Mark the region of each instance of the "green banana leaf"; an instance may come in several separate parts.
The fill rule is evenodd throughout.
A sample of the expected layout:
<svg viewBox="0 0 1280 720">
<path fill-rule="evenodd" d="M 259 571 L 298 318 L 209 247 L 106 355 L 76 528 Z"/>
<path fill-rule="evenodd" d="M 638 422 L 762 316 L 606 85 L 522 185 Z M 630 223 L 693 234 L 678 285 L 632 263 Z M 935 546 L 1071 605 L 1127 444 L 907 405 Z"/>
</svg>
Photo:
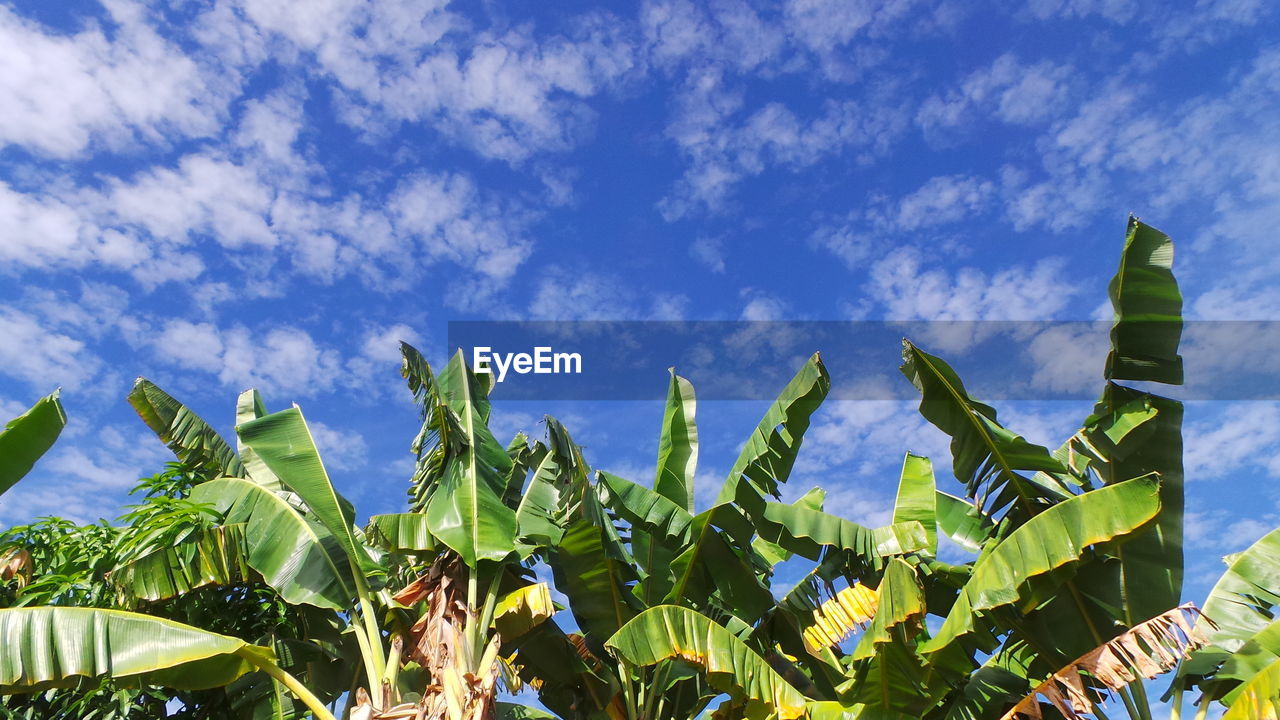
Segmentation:
<svg viewBox="0 0 1280 720">
<path fill-rule="evenodd" d="M 147 426 L 185 463 L 199 467 L 209 477 L 233 476 L 244 477 L 245 469 L 235 451 L 209 424 L 183 404 L 147 379 L 139 377 L 128 395 L 128 401 Z"/>
<path fill-rule="evenodd" d="M 349 609 L 357 592 L 351 568 L 337 539 L 322 525 L 303 515 L 284 498 L 251 481 L 237 478 L 225 478 L 204 483 L 196 487 L 191 496 L 192 501 L 210 504 L 221 513 L 228 524 L 243 524 L 248 554 L 246 560 L 286 601 L 341 611 Z"/>
<path fill-rule="evenodd" d="M 557 588 L 569 598 L 571 610 L 579 625 L 596 647 L 636 614 L 641 606 L 633 594 L 631 586 L 638 581 L 633 561 L 593 492 L 584 492 L 581 501 L 582 508 L 569 522 L 560 543 L 553 550 L 553 566 Z"/>
<path fill-rule="evenodd" d="M 878 603 L 876 613 L 851 655 L 855 661 L 875 656 L 879 646 L 892 642 L 896 639 L 890 633 L 892 629 L 907 623 L 917 623 L 922 619 L 926 611 L 924 594 L 914 569 L 901 558 L 894 558 L 887 567 L 882 581 L 877 589 Z"/>
<path fill-rule="evenodd" d="M 1207 675 L 1270 625 L 1280 604 L 1280 527 L 1265 535 L 1244 551 L 1234 556 L 1227 569 L 1212 588 L 1202 608 L 1204 614 L 1216 627 L 1202 623 L 1200 627 L 1208 641 L 1205 647 L 1196 651 L 1181 669 L 1182 675 Z"/>
<path fill-rule="evenodd" d="M 635 617 L 606 642 L 606 647 L 617 656 L 634 665 L 647 666 L 669 659 L 678 659 L 703 669 L 713 687 L 730 695 L 732 701 L 744 704 L 746 717 L 760 720 L 774 716 L 787 720 L 804 716 L 807 699 L 739 638 L 692 609 L 669 605 L 660 605 L 649 609 Z"/>
<path fill-rule="evenodd" d="M 756 537 L 752 542 L 752 547 L 761 558 L 771 567 L 791 558 L 794 554 L 784 548 L 761 537 Z M 819 487 L 814 487 L 804 495 L 792 504 L 820 511 L 824 510 L 825 498 L 825 491 Z"/>
<path fill-rule="evenodd" d="M 365 531 L 366 539 L 373 544 L 386 550 L 398 553 L 436 553 L 440 547 L 430 532 L 426 516 L 420 513 L 397 513 L 371 516 Z"/>
<path fill-rule="evenodd" d="M 674 544 L 681 549 L 689 543 L 693 517 L 680 505 L 659 493 L 606 472 L 597 472 L 597 486 L 601 492 L 601 500 L 634 528 L 640 528 L 650 534 L 659 536 L 667 544 Z"/>
<path fill-rule="evenodd" d="M 581 641 L 580 636 L 567 636 L 554 620 L 537 624 L 528 632 L 503 646 L 504 657 L 515 652 L 515 662 L 520 678 L 525 682 L 537 685 L 539 698 L 543 704 L 562 717 L 602 718 L 617 696 L 619 690 L 615 668 L 604 664 L 599 658 L 583 653 L 583 649 L 575 640 Z"/>
<path fill-rule="evenodd" d="M 1229 706 L 1227 710 L 1222 716 L 1222 720 L 1270 720 L 1280 716 L 1280 660 L 1277 660 L 1255 675 L 1225 699 Z"/>
<path fill-rule="evenodd" d="M 1157 411 L 1155 417 L 1147 421 L 1142 436 L 1121 447 L 1121 453 L 1098 467 L 1104 470 L 1104 482 L 1113 483 L 1153 473 L 1159 475 L 1161 511 L 1155 522 L 1117 549 L 1121 561 L 1118 575 L 1113 582 L 1122 589 L 1124 625 L 1132 626 L 1151 618 L 1178 604 L 1181 600 L 1183 577 L 1183 530 L 1185 501 L 1184 492 L 1182 428 L 1183 408 L 1180 402 L 1152 395 L 1109 383 L 1100 404 L 1101 409 L 1130 407 L 1144 402 Z"/>
<path fill-rule="evenodd" d="M 1032 514 L 1031 507 L 1043 501 L 1056 502 L 1071 496 L 1067 491 L 1033 484 L 1017 471 L 1042 471 L 1048 473 L 1066 473 L 1066 468 L 1043 447 L 1029 442 L 999 424 L 995 409 L 972 398 L 955 372 L 947 363 L 904 340 L 902 372 L 921 393 L 919 411 L 924 418 L 951 437 L 950 447 L 955 477 L 966 485 L 968 496 L 978 501 L 978 507 L 994 511 L 1018 501 L 1024 516 Z"/>
<path fill-rule="evenodd" d="M 371 560 L 353 532 L 354 515 L 351 504 L 338 494 L 327 473 L 301 410 L 295 407 L 266 415 L 236 427 L 242 442 L 256 453 L 276 477 L 306 504 L 309 514 L 318 519 L 339 543 L 351 563 L 356 567 L 371 566 Z"/>
<path fill-rule="evenodd" d="M 935 496 L 937 524 L 939 530 L 959 546 L 973 553 L 979 553 L 987 541 L 994 537 L 996 528 L 988 516 L 966 500 L 938 491 Z"/>
<path fill-rule="evenodd" d="M 773 596 L 763 583 L 749 553 L 753 552 L 749 545 L 742 550 L 735 548 L 731 531 L 719 529 L 719 524 L 734 525 L 743 518 L 733 506 L 720 505 L 694 516 L 690 529 L 691 543 L 671 561 L 670 571 L 673 582 L 663 601 L 668 604 L 681 604 L 702 607 L 710 601 L 746 623 L 753 623 L 765 614 L 774 604 Z"/>
<path fill-rule="evenodd" d="M 1182 329 L 1182 297 L 1172 271 L 1174 249 L 1170 237 L 1130 216 L 1119 269 L 1107 288 L 1116 314 L 1110 334 L 1112 348 L 1106 363 L 1105 376 L 1108 380 L 1128 380 L 1151 381 L 1177 385 L 1183 383 L 1183 369 L 1178 350 Z"/>
<path fill-rule="evenodd" d="M 1214 680 L 1219 682 L 1224 680 L 1246 682 L 1271 664 L 1280 659 L 1280 619 L 1276 619 L 1259 631 L 1223 662 L 1220 669 L 1214 674 Z"/>
<path fill-rule="evenodd" d="M 1020 526 L 976 562 L 971 575 L 939 631 L 921 650 L 927 653 L 937 653 L 948 647 L 959 638 L 974 631 L 977 613 L 1019 602 L 1027 581 L 1077 560 L 1088 547 L 1122 537 L 1145 525 L 1160 512 L 1159 480 L 1152 476 L 1144 476 L 1074 497 L 1049 508 Z"/>
<path fill-rule="evenodd" d="M 252 448 L 248 447 L 237 434 L 237 449 L 241 461 L 245 468 L 245 476 L 257 483 L 275 492 L 288 492 L 288 488 L 278 478 Z M 236 425 L 239 426 L 268 415 L 263 399 L 257 389 L 250 389 L 242 392 L 237 398 L 236 411 Z"/>
<path fill-rule="evenodd" d="M 657 468 L 653 490 L 691 514 L 694 512 L 694 484 L 698 455 L 698 435 L 695 418 L 696 404 L 694 389 L 689 381 L 677 375 L 671 367 L 671 376 L 659 444 Z"/>
<path fill-rule="evenodd" d="M 23 414 L 9 421 L 0 433 L 0 496 L 30 471 L 34 464 L 55 442 L 66 423 L 66 416 L 59 397 L 61 391 L 55 391 L 37 402 Z"/>
<path fill-rule="evenodd" d="M 252 581 L 256 575 L 247 563 L 248 549 L 244 534 L 245 524 L 234 524 L 213 527 L 172 547 L 163 548 L 148 554 L 113 571 L 109 579 L 127 598 L 151 602 L 178 596 L 197 588 L 212 585 L 231 585 Z"/>
<path fill-rule="evenodd" d="M 482 560 L 501 560 L 516 549 L 516 512 L 503 502 L 509 472 L 512 466 L 511 458 L 493 436 L 486 425 L 490 407 L 483 387 L 467 366 L 460 350 L 437 379 L 440 401 L 453 416 L 461 438 L 450 443 L 450 454 L 439 488 L 432 494 L 426 512 L 432 534 L 441 542 L 459 554 L 467 565 L 475 569 Z"/>
<path fill-rule="evenodd" d="M 537 550 L 554 547 L 560 543 L 565 530 L 560 523 L 561 505 L 566 491 L 571 482 L 571 461 L 558 452 L 548 449 L 536 467 L 515 511 L 520 556 L 527 557 Z"/>
<path fill-rule="evenodd" d="M 892 522 L 898 524 L 915 521 L 920 523 L 924 528 L 928 542 L 927 550 L 931 555 L 937 553 L 937 526 L 935 505 L 936 483 L 931 461 L 927 458 L 907 453 L 904 458 L 893 514 Z"/>
<path fill-rule="evenodd" d="M 868 566 L 877 569 L 883 566 L 883 558 L 927 549 L 930 543 L 923 524 L 915 521 L 894 524 L 880 528 L 870 529 L 840 517 L 804 506 L 766 502 L 758 522 L 760 536 L 790 551 L 815 561 L 819 559 L 824 547 L 835 547 L 851 552 Z"/>
<path fill-rule="evenodd" d="M 825 398 L 830 386 L 829 374 L 816 352 L 786 386 L 751 434 L 730 471 L 715 504 L 722 505 L 736 502 L 750 515 L 760 510 L 767 497 L 779 497 L 779 485 L 787 480 L 812 416 Z"/>
<path fill-rule="evenodd" d="M 251 645 L 242 640 L 209 632 L 177 622 L 124 611 L 84 608 L 38 607 L 30 608 L 0 609 L 0 693 L 29 692 L 74 684 L 77 678 L 109 675 L 178 689 L 195 690 L 219 687 L 260 666 L 274 663 L 274 653 L 268 648 Z"/>
</svg>

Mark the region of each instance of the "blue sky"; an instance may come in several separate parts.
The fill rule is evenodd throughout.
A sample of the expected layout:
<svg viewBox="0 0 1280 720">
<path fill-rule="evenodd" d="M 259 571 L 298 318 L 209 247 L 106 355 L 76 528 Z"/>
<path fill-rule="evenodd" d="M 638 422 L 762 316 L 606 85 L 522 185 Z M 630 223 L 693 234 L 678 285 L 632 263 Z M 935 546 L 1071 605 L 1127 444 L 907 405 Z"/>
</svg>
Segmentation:
<svg viewBox="0 0 1280 720">
<path fill-rule="evenodd" d="M 459 319 L 1084 320 L 1107 317 L 1105 287 L 1117 259 L 1128 211 L 1173 235 L 1188 318 L 1280 321 L 1280 122 L 1280 25 L 1275 8 L 1260 0 L 1168 4 L 1135 0 L 1034 0 L 1015 10 L 990 2 L 795 0 L 783 3 L 650 1 L 624 4 L 206 0 L 0 3 L 0 415 L 11 416 L 59 385 L 72 420 L 64 440 L 32 477 L 0 499 L 0 524 L 56 512 L 85 520 L 115 513 L 124 490 L 167 458 L 122 400 L 136 375 L 149 376 L 229 432 L 235 393 L 256 385 L 275 409 L 297 401 L 311 418 L 338 482 L 366 514 L 401 505 L 414 415 L 398 377 L 397 339 L 411 340 L 437 362 L 445 357 L 446 322 Z M 1198 599 L 1222 556 L 1280 523 L 1280 408 L 1273 403 L 1200 403 L 1188 409 L 1189 595 Z M 945 441 L 901 402 L 840 402 L 822 410 L 789 493 L 826 485 L 835 511 L 870 524 L 885 517 L 903 450 L 932 454 L 946 477 Z M 643 402 L 509 403 L 496 395 L 499 434 L 537 427 L 542 412 L 560 415 L 597 465 L 646 482 L 654 464 L 661 408 Z M 703 497 L 713 492 L 763 405 L 703 402 Z M 1053 447 L 1088 413 L 1088 403 L 1004 403 L 1007 425 Z M 1047 376 L 1099 378 L 1104 349 L 1087 346 L 1078 354 L 1039 356 Z M 1188 374 L 1213 364 L 1212 343 L 1189 338 Z"/>
</svg>

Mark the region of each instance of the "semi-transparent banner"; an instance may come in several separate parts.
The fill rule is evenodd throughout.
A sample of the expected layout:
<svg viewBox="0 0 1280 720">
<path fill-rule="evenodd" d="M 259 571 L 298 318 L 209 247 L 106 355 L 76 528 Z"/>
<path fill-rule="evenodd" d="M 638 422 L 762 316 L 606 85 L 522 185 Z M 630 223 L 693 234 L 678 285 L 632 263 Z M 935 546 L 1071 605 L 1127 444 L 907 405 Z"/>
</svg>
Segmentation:
<svg viewBox="0 0 1280 720">
<path fill-rule="evenodd" d="M 516 400 L 660 400 L 666 395 L 669 367 L 693 382 L 700 400 L 771 400 L 808 358 L 818 352 L 832 379 L 830 399 L 893 400 L 918 397 L 899 369 L 904 340 L 950 364 L 972 396 L 986 400 L 1093 400 L 1101 393 L 1112 325 L 1108 322 L 956 321 L 904 322 L 856 321 L 749 322 L 745 321 L 450 321 L 449 348 L 461 349 L 469 364 L 493 375 L 496 396 Z M 1125 382 L 1163 395 L 1189 400 L 1280 400 L 1280 322 L 1202 321 L 1182 323 L 1181 357 L 1186 381 L 1182 386 Z"/>
</svg>

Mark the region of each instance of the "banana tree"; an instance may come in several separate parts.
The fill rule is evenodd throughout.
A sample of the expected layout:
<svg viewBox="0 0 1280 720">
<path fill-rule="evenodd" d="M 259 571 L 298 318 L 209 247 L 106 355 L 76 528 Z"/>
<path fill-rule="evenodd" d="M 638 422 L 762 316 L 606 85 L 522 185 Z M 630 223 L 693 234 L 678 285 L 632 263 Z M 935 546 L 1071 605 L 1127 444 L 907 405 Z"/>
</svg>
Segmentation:
<svg viewBox="0 0 1280 720">
<path fill-rule="evenodd" d="M 423 401 L 425 434 L 437 420 L 446 430 L 441 442 L 429 449 L 417 442 L 421 460 L 413 487 L 430 495 L 433 483 L 447 486 L 440 498 L 458 501 L 450 509 L 425 497 L 414 513 L 375 518 L 367 532 L 356 526 L 353 507 L 333 487 L 299 408 L 269 414 L 256 391 L 243 393 L 236 404 L 236 449 L 197 414 L 150 382 L 140 378 L 128 398 L 140 416 L 175 453 L 196 480 L 187 497 L 149 504 L 148 530 L 132 533 L 110 575 L 115 597 L 128 608 L 156 613 L 178 600 L 203 593 L 223 601 L 263 587 L 303 623 L 301 638 L 267 634 L 265 645 L 245 642 L 218 654 L 227 669 L 200 687 L 224 687 L 240 701 L 233 709 L 238 715 L 333 718 L 339 696 L 348 695 L 347 715 L 371 717 L 404 712 L 403 699 L 412 699 L 436 718 L 452 714 L 462 701 L 476 718 L 492 714 L 498 627 L 508 634 L 526 631 L 554 611 L 545 585 L 529 582 L 519 567 L 519 553 L 499 551 L 477 528 L 515 514 L 486 507 L 475 483 L 502 471 L 502 501 L 518 505 L 526 461 L 513 449 L 514 462 L 499 445 L 496 456 L 486 428 L 487 400 L 469 393 L 484 390 L 458 357 L 434 385 L 416 384 L 431 373 L 415 350 L 406 347 L 405 374 Z M 219 648 L 228 647 L 224 636 L 137 612 L 113 611 L 76 625 L 95 629 L 110 620 L 126 628 L 105 639 L 91 632 L 62 634 L 53 648 L 53 675 L 41 654 L 11 654 L 0 668 L 1 692 L 34 692 L 104 674 L 128 683 L 190 689 L 182 647 L 169 654 L 141 641 L 149 633 L 173 628 Z M 465 587 L 461 641 L 441 653 L 429 643 L 448 634 L 459 617 L 441 612 L 459 586 Z M 13 620 L 11 641 L 51 621 L 63 623 L 63 608 L 40 608 L 46 613 Z M 396 593 L 385 582 L 418 567 L 431 570 Z M 210 522 L 179 523 L 175 503 L 213 518 Z M 132 652 L 152 656 L 154 667 L 136 671 L 122 660 Z M 197 619 L 203 626 L 220 622 L 216 612 Z M 214 661 L 201 656 L 194 678 Z M 94 661 L 62 662 L 64 652 Z M 481 666 L 493 670 L 475 684 Z"/>
<path fill-rule="evenodd" d="M 1149 720 L 1151 711 L 1142 680 L 1170 670 L 1205 641 L 1194 606 L 1180 605 L 1182 496 L 1179 403 L 1121 386 L 1117 379 L 1180 383 L 1180 299 L 1171 271 L 1172 245 L 1165 235 L 1131 218 L 1119 270 L 1109 289 L 1116 312 L 1102 398 L 1080 431 L 1055 452 L 1034 444 L 1001 425 L 994 408 L 973 398 L 948 363 L 905 341 L 902 371 L 921 393 L 920 414 L 951 437 L 952 471 L 965 490 L 961 496 L 937 492 L 925 460 L 908 456 L 900 480 L 894 521 L 919 523 L 927 529 L 923 544 L 900 542 L 888 562 L 869 563 L 853 554 L 832 566 L 824 553 L 841 546 L 843 520 L 818 511 L 770 504 L 755 491 L 772 489 L 768 477 L 740 483 L 731 493 L 758 535 L 756 544 L 814 558 L 820 562 L 789 598 L 810 600 L 795 622 L 759 623 L 738 644 L 706 624 L 732 631 L 733 620 L 669 607 L 651 608 L 631 619 L 606 645 L 629 664 L 680 661 L 700 668 L 716 687 L 730 694 L 723 717 L 833 717 L 970 719 L 1104 716 L 1100 703 L 1108 694 L 1118 694 L 1134 720 Z M 978 557 L 958 567 L 937 560 L 934 535 L 944 535 Z M 816 603 L 821 584 L 843 572 L 849 586 Z M 769 654 L 771 646 L 784 653 L 785 665 Z M 864 627 L 852 649 L 844 639 Z"/>
</svg>

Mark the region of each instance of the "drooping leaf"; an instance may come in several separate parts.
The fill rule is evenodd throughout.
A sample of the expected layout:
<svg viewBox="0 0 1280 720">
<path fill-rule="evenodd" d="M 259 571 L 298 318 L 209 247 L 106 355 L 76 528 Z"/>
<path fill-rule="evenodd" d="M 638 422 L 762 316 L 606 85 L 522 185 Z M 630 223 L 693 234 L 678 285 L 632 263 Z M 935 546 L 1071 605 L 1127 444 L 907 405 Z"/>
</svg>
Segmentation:
<svg viewBox="0 0 1280 720">
<path fill-rule="evenodd" d="M 1189 603 L 1168 611 L 1134 627 L 1069 663 L 1040 684 L 1003 716 L 1000 720 L 1040 719 L 1040 697 L 1044 698 L 1068 720 L 1086 720 L 1083 715 L 1091 713 L 1094 705 L 1101 702 L 1107 693 L 1122 690 L 1142 678 L 1151 679 L 1171 670 L 1193 650 L 1204 642 L 1204 637 L 1192 627 L 1200 612 Z"/>
<path fill-rule="evenodd" d="M 356 594 L 351 568 L 338 541 L 325 526 L 303 515 L 282 497 L 257 484 L 245 479 L 226 478 L 201 484 L 192 492 L 192 500 L 210 504 L 222 514 L 227 524 L 244 524 L 244 536 L 248 551 L 247 562 L 287 601 L 336 610 L 347 610 Z"/>
<path fill-rule="evenodd" d="M 602 500 L 634 528 L 640 528 L 682 548 L 688 543 L 693 516 L 678 504 L 661 494 L 606 472 L 599 472 L 597 476 Z"/>
<path fill-rule="evenodd" d="M 1158 478 L 1145 476 L 1099 489 L 1054 505 L 1019 527 L 977 561 L 972 573 L 938 633 L 921 650 L 934 654 L 975 629 L 976 613 L 1019 602 L 1026 581 L 1079 559 L 1088 547 L 1124 536 L 1148 523 L 1160 510 Z"/>
<path fill-rule="evenodd" d="M 863 559 L 867 566 L 880 568 L 885 557 L 928 549 L 928 534 L 919 522 L 906 522 L 873 529 L 867 528 L 840 517 L 804 506 L 769 502 L 764 504 L 759 520 L 759 534 L 769 541 L 812 560 L 819 559 L 823 547 L 833 547 L 848 551 Z"/>
<path fill-rule="evenodd" d="M 128 401 L 148 427 L 185 463 L 201 468 L 205 475 L 212 478 L 224 476 L 241 477 L 245 474 L 244 466 L 231 446 L 202 418 L 150 381 L 139 376 L 128 396 Z"/>
<path fill-rule="evenodd" d="M 927 458 L 907 453 L 904 458 L 893 515 L 893 523 L 897 524 L 915 521 L 924 527 L 928 543 L 927 551 L 931 554 L 937 554 L 937 528 L 935 504 L 936 484 L 931 461 Z"/>
<path fill-rule="evenodd" d="M 786 386 L 751 434 L 730 471 L 716 501 L 717 505 L 737 502 L 749 515 L 757 512 L 766 499 L 779 497 L 779 485 L 787 481 L 812 415 L 824 400 L 830 386 L 829 375 L 816 352 Z"/>
<path fill-rule="evenodd" d="M 548 449 L 535 469 L 515 511 L 518 540 L 522 557 L 527 557 L 536 550 L 555 547 L 560 541 L 564 533 L 560 518 L 565 494 L 572 481 L 572 460 L 563 454 L 564 449 L 557 445 L 554 449 Z"/>
<path fill-rule="evenodd" d="M 151 602 L 178 596 L 197 588 L 212 585 L 230 585 L 253 581 L 255 575 L 247 562 L 249 551 L 244 534 L 245 524 L 234 524 L 213 527 L 171 547 L 161 548 L 115 570 L 111 575 L 111 581 L 128 598 Z"/>
<path fill-rule="evenodd" d="M 570 599 L 570 608 L 579 625 L 590 637 L 598 650 L 599 644 L 635 615 L 641 608 L 630 587 L 638 580 L 632 559 L 592 493 L 586 493 L 582 502 L 588 507 L 571 519 L 559 544 L 555 547 L 553 568 L 557 587 Z"/>
<path fill-rule="evenodd" d="M 750 557 L 750 545 L 743 547 L 734 541 L 733 527 L 745 520 L 735 507 L 721 505 L 694 516 L 690 528 L 691 543 L 671 561 L 672 586 L 663 599 L 665 603 L 705 607 L 702 603 L 716 604 L 746 623 L 754 623 L 775 604 L 772 595 L 763 583 Z"/>
<path fill-rule="evenodd" d="M 168 620 L 123 611 L 85 608 L 36 607 L 32 608 L 0 609 L 0 693 L 27 692 L 74 684 L 78 677 L 136 678 L 144 682 L 179 689 L 194 690 L 223 686 L 259 665 L 275 662 L 271 649 L 252 645 L 244 641 Z"/>
<path fill-rule="evenodd" d="M 1033 514 L 1041 505 L 1066 499 L 1069 493 L 1035 485 L 1018 471 L 1062 473 L 1067 469 L 1043 447 L 1031 443 L 999 424 L 995 409 L 971 397 L 958 376 L 948 364 L 904 339 L 902 372 L 921 393 L 919 412 L 931 423 L 950 436 L 954 475 L 966 485 L 968 495 L 978 501 L 978 507 L 997 510 L 1017 501 L 1025 515 Z"/>
<path fill-rule="evenodd" d="M 752 542 L 752 547 L 761 558 L 771 567 L 791 558 L 794 554 L 780 546 L 761 537 L 757 537 Z M 825 496 L 825 491 L 819 487 L 814 487 L 792 504 L 820 511 L 824 510 Z"/>
<path fill-rule="evenodd" d="M 431 535 L 426 516 L 420 513 L 397 513 L 371 516 L 365 530 L 366 538 L 373 544 L 389 551 L 400 553 L 435 553 L 439 548 L 435 538 Z"/>
<path fill-rule="evenodd" d="M 762 719 L 773 716 L 787 720 L 802 717 L 807 699 L 743 642 L 723 627 L 691 609 L 669 605 L 659 605 L 636 616 L 607 641 L 606 648 L 635 665 L 647 666 L 669 659 L 679 659 L 703 669 L 713 687 L 729 694 L 732 699 L 745 705 L 745 717 Z"/>
<path fill-rule="evenodd" d="M 53 445 L 66 423 L 66 416 L 59 398 L 60 391 L 56 391 L 40 400 L 23 414 L 9 421 L 0 433 L 0 496 L 30 471 L 36 461 Z"/>
<path fill-rule="evenodd" d="M 691 514 L 694 512 L 694 483 L 698 454 L 698 435 L 695 418 L 696 403 L 693 385 L 687 380 L 677 375 L 672 367 L 671 376 L 659 444 L 657 471 L 653 490 Z"/>
<path fill-rule="evenodd" d="M 1111 333 L 1111 351 L 1107 360 L 1105 376 L 1108 380 L 1137 380 L 1179 385 L 1183 380 L 1182 358 L 1177 354 L 1182 328 L 1182 297 L 1172 271 L 1173 246 L 1170 237 L 1130 216 L 1120 266 L 1107 288 L 1115 311 Z"/>
</svg>

